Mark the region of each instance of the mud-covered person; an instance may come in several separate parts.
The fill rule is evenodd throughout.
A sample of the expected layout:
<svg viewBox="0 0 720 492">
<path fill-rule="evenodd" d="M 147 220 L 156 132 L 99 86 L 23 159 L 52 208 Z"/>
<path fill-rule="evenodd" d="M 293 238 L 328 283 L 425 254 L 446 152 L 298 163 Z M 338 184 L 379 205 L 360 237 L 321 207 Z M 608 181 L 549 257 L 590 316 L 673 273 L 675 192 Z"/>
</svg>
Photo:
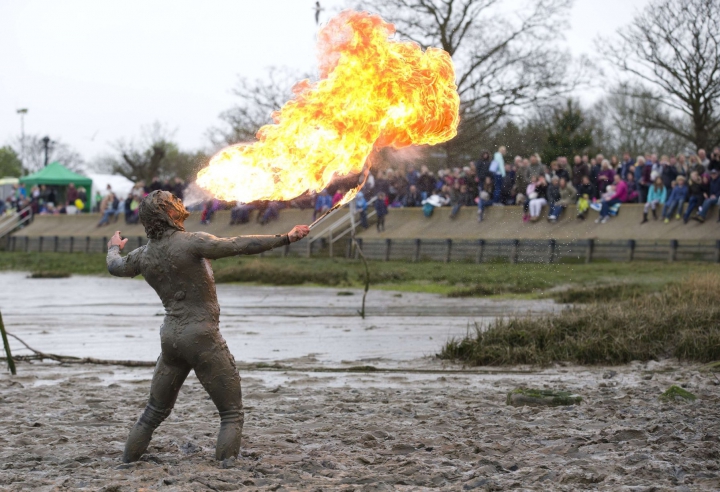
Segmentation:
<svg viewBox="0 0 720 492">
<path fill-rule="evenodd" d="M 189 215 L 181 201 L 169 192 L 157 190 L 150 193 L 140 204 L 139 216 L 150 242 L 122 257 L 120 253 L 127 241 L 117 231 L 108 243 L 107 263 L 109 272 L 114 276 L 131 277 L 141 274 L 160 297 L 166 312 L 160 331 L 161 349 L 152 381 L 149 400 L 143 413 L 130 432 L 123 455 L 124 462 L 137 461 L 146 451 L 154 431 L 171 412 L 180 389 L 190 370 L 193 370 L 219 411 L 221 425 L 216 448 L 216 459 L 221 460 L 238 456 L 244 418 L 241 397 L 240 378 L 232 355 L 219 331 L 219 308 L 212 271 L 209 260 L 231 256 L 256 254 L 300 240 L 309 234 L 308 226 L 296 226 L 288 234 L 269 236 L 241 236 L 229 238 L 219 238 L 203 232 L 191 233 L 185 231 L 183 223 Z"/>
</svg>

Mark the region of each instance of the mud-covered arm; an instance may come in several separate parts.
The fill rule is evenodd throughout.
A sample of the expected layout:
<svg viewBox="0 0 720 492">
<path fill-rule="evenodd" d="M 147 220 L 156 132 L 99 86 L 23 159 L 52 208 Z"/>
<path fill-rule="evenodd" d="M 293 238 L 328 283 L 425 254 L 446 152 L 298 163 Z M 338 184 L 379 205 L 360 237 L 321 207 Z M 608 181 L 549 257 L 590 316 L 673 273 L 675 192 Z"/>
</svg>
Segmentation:
<svg viewBox="0 0 720 492">
<path fill-rule="evenodd" d="M 240 236 L 229 238 L 219 238 L 210 234 L 199 232 L 187 235 L 191 243 L 192 251 L 198 256 L 209 259 L 216 259 L 230 256 L 259 254 L 260 253 L 274 248 L 291 244 L 287 234 L 277 235 L 271 236 L 267 235 L 257 236 Z"/>
<path fill-rule="evenodd" d="M 109 247 L 106 260 L 109 273 L 114 276 L 123 277 L 134 277 L 140 274 L 139 261 L 140 256 L 146 247 L 143 246 L 134 250 L 125 257 L 121 256 L 119 246 L 114 245 Z"/>
</svg>

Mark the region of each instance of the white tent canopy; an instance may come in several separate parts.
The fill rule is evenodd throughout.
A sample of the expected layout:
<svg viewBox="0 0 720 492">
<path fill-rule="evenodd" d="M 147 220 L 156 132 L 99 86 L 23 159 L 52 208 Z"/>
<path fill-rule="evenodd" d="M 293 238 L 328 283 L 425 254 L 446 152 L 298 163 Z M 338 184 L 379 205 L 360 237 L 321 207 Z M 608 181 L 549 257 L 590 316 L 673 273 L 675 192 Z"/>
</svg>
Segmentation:
<svg viewBox="0 0 720 492">
<path fill-rule="evenodd" d="M 87 175 L 93 182 L 92 199 L 94 207 L 95 194 L 98 190 L 103 197 L 107 194 L 107 185 L 109 184 L 113 192 L 120 200 L 124 200 L 131 191 L 134 185 L 132 181 L 125 177 L 120 175 L 87 173 Z"/>
</svg>

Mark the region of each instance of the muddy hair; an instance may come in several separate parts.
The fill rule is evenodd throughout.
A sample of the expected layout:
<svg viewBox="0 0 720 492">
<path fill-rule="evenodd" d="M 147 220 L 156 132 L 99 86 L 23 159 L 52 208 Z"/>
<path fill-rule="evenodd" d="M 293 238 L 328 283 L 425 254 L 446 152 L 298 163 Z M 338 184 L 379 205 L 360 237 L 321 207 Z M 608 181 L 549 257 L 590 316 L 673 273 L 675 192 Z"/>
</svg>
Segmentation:
<svg viewBox="0 0 720 492">
<path fill-rule="evenodd" d="M 160 239 L 166 230 L 171 229 L 180 231 L 184 231 L 183 222 L 189 215 L 182 202 L 171 193 L 166 191 L 157 190 L 148 194 L 142 201 L 139 208 L 139 218 L 145 229 L 146 234 L 149 239 Z M 168 214 L 172 208 L 176 211 L 179 218 L 175 220 Z"/>
</svg>

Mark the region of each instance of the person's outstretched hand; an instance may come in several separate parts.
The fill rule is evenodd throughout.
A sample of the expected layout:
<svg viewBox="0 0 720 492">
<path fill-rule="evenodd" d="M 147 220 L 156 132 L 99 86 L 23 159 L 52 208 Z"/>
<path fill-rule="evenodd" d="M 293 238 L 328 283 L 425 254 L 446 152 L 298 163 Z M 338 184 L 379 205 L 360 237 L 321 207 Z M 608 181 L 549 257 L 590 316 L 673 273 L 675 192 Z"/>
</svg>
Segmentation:
<svg viewBox="0 0 720 492">
<path fill-rule="evenodd" d="M 111 238 L 108 243 L 108 249 L 113 246 L 118 246 L 120 250 L 122 250 L 127 242 L 128 238 L 122 239 L 120 235 L 120 231 L 115 231 L 114 235 Z"/>
<path fill-rule="evenodd" d="M 293 228 L 288 234 L 289 241 L 292 243 L 298 241 L 302 239 L 308 235 L 310 231 L 309 227 L 306 225 L 298 225 Z"/>
</svg>

